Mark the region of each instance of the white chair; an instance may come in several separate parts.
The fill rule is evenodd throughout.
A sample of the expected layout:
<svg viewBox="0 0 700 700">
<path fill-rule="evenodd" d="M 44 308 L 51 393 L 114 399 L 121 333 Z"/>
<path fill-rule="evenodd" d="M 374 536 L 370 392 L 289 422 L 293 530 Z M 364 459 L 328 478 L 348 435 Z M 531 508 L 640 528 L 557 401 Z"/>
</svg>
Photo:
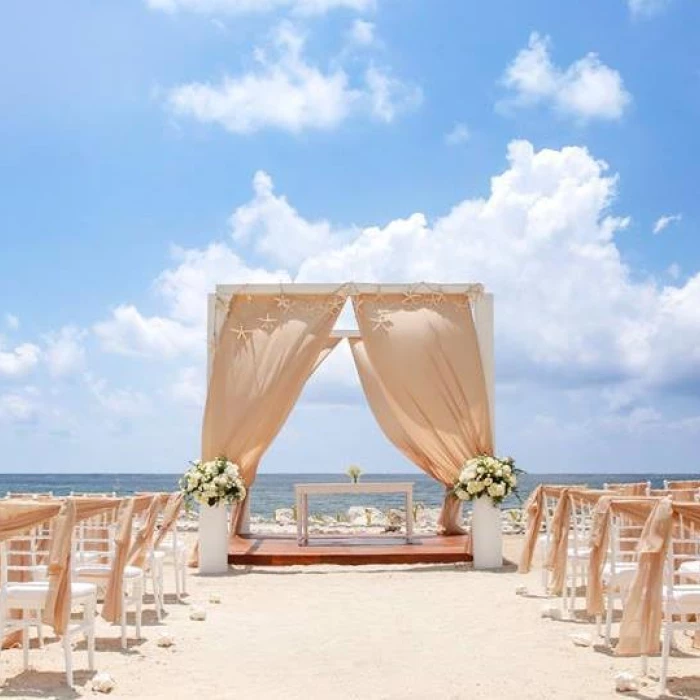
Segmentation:
<svg viewBox="0 0 700 700">
<path fill-rule="evenodd" d="M 643 529 L 643 525 L 633 523 L 623 517 L 613 515 L 610 530 L 609 543 L 607 559 L 602 572 L 602 582 L 606 592 L 606 617 L 604 638 L 607 645 L 610 646 L 613 619 L 616 601 L 622 606 L 632 583 L 638 567 L 638 560 L 637 545 Z"/>
<path fill-rule="evenodd" d="M 33 564 L 21 565 L 13 563 L 14 557 L 27 557 L 27 548 L 13 549 L 12 541 L 0 544 L 0 640 L 7 634 L 17 630 L 21 631 L 24 669 L 29 667 L 29 632 L 32 627 L 38 627 L 40 643 L 42 639 L 41 619 L 49 591 L 49 583 L 45 581 L 14 582 L 9 580 L 11 572 L 16 572 L 21 576 L 32 575 L 34 568 Z M 71 610 L 79 606 L 83 615 L 77 620 L 72 618 L 62 638 L 67 682 L 69 686 L 73 687 L 72 643 L 71 637 L 78 635 L 86 637 L 89 669 L 94 670 L 96 587 L 88 583 L 70 582 Z M 12 611 L 20 612 L 22 617 L 10 617 Z"/>
<path fill-rule="evenodd" d="M 590 503 L 574 494 L 570 494 L 571 504 L 571 532 L 567 554 L 567 569 L 564 596 L 564 608 L 574 612 L 579 586 L 586 586 L 588 579 L 588 569 L 590 553 L 590 540 L 593 511 L 593 507 Z"/>
<path fill-rule="evenodd" d="M 172 566 L 175 586 L 176 596 L 179 601 L 187 592 L 187 548 L 185 543 L 179 535 L 176 522 L 156 550 L 156 555 L 162 555 L 161 566 L 166 565 Z"/>
<path fill-rule="evenodd" d="M 665 580 L 662 597 L 662 654 L 659 693 L 665 695 L 667 683 L 669 658 L 675 630 L 700 631 L 700 583 L 688 583 L 688 573 L 683 571 L 684 563 L 696 561 L 700 556 L 700 544 L 697 531 L 691 526 L 687 526 L 681 517 L 679 524 L 675 529 L 667 551 L 664 576 Z M 644 656 L 642 662 L 642 671 L 646 674 L 647 660 Z"/>
</svg>

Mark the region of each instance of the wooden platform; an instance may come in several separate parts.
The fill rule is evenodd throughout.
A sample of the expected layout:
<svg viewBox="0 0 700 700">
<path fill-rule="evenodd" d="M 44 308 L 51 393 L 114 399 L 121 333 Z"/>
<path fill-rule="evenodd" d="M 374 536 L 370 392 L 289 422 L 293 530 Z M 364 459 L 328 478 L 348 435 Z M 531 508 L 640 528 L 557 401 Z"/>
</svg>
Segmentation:
<svg viewBox="0 0 700 700">
<path fill-rule="evenodd" d="M 261 566 L 308 565 L 326 564 L 347 565 L 445 563 L 469 562 L 473 559 L 467 552 L 469 536 L 432 536 L 414 537 L 412 544 L 407 544 L 403 538 L 389 536 L 348 538 L 312 537 L 308 546 L 298 546 L 295 536 L 248 536 L 238 538 L 230 545 L 228 559 L 230 564 Z"/>
</svg>

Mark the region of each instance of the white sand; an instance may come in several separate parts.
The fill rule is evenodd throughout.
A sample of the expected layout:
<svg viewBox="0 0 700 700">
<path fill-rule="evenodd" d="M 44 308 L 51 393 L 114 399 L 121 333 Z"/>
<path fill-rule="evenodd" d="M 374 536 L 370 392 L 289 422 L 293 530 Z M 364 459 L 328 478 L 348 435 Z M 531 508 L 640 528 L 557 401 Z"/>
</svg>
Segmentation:
<svg viewBox="0 0 700 700">
<path fill-rule="evenodd" d="M 146 698 L 346 698 L 615 698 L 614 675 L 618 670 L 638 670 L 638 659 L 618 659 L 599 649 L 575 647 L 569 637 L 574 632 L 595 632 L 591 625 L 541 619 L 540 613 L 546 599 L 514 595 L 517 586 L 527 585 L 531 591 L 539 592 L 539 571 L 522 578 L 511 569 L 499 573 L 476 572 L 462 565 L 401 567 L 303 567 L 245 570 L 238 569 L 223 577 L 189 577 L 189 604 L 202 604 L 208 611 L 206 622 L 189 621 L 189 605 L 167 604 L 168 617 L 160 627 L 149 612 L 142 643 L 132 643 L 128 653 L 120 652 L 118 628 L 98 624 L 97 669 L 111 674 L 118 684 L 111 697 Z M 21 672 L 21 651 L 3 651 L 0 662 L 3 682 L 0 695 L 16 697 L 76 697 L 64 685 L 60 646 L 53 640 L 45 650 L 32 649 L 33 672 Z M 82 643 L 74 655 L 78 695 L 92 695 Z M 675 657 L 671 662 L 672 677 L 700 673 L 700 659 Z M 698 697 L 698 679 L 673 682 L 671 688 L 691 697 Z M 175 638 L 174 648 L 157 647 L 157 637 L 166 628 Z M 519 548 L 518 538 L 507 538 L 507 552 L 514 558 Z M 223 594 L 220 606 L 207 602 L 211 591 Z M 641 695 L 655 697 L 656 685 L 651 681 Z M 658 668 L 658 660 L 651 660 L 652 672 Z"/>
</svg>

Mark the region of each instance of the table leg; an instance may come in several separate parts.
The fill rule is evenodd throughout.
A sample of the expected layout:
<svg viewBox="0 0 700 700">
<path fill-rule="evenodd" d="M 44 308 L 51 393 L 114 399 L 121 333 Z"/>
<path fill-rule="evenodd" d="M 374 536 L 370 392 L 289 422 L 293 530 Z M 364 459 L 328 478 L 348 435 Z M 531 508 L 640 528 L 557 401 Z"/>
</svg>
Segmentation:
<svg viewBox="0 0 700 700">
<path fill-rule="evenodd" d="M 406 491 L 406 537 L 407 543 L 411 543 L 413 535 L 413 496 L 412 491 Z"/>
<path fill-rule="evenodd" d="M 303 507 L 304 529 L 304 542 L 307 546 L 309 542 L 309 515 L 308 498 L 308 494 L 305 493 L 303 496 Z"/>
</svg>

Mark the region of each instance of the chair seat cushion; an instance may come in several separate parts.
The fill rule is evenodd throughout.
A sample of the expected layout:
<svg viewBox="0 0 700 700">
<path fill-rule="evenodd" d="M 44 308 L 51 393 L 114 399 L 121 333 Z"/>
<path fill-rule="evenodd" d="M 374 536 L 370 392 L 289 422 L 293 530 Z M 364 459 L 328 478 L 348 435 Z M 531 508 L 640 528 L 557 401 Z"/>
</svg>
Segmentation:
<svg viewBox="0 0 700 700">
<path fill-rule="evenodd" d="M 49 586 L 48 582 L 26 582 L 24 583 L 10 584 L 6 587 L 9 608 L 13 601 L 32 602 L 36 602 L 40 604 L 48 594 Z M 72 582 L 71 587 L 71 598 L 75 600 L 96 595 L 96 588 L 94 584 L 83 582 Z"/>
<path fill-rule="evenodd" d="M 609 586 L 612 585 L 616 587 L 627 586 L 631 584 L 638 567 L 636 562 L 616 562 L 614 575 L 611 565 L 606 562 L 602 572 L 602 579 L 605 585 Z"/>
<path fill-rule="evenodd" d="M 676 606 L 681 607 L 686 611 L 691 611 L 700 612 L 700 585 L 676 585 L 671 589 L 665 585 L 663 589 L 663 602 L 670 607 Z"/>
<path fill-rule="evenodd" d="M 688 561 L 682 562 L 678 568 L 678 573 L 691 577 L 696 577 L 700 578 L 700 560 L 690 560 Z"/>
<path fill-rule="evenodd" d="M 582 547 L 577 549 L 569 548 L 567 554 L 568 558 L 577 559 L 588 559 L 591 551 L 589 547 Z"/>
<path fill-rule="evenodd" d="M 100 578 L 105 579 L 109 577 L 111 570 L 111 564 L 86 564 L 76 567 L 76 572 L 79 577 L 83 578 Z M 141 577 L 144 571 L 141 568 L 127 565 L 124 569 L 124 578 L 129 579 Z"/>
</svg>

